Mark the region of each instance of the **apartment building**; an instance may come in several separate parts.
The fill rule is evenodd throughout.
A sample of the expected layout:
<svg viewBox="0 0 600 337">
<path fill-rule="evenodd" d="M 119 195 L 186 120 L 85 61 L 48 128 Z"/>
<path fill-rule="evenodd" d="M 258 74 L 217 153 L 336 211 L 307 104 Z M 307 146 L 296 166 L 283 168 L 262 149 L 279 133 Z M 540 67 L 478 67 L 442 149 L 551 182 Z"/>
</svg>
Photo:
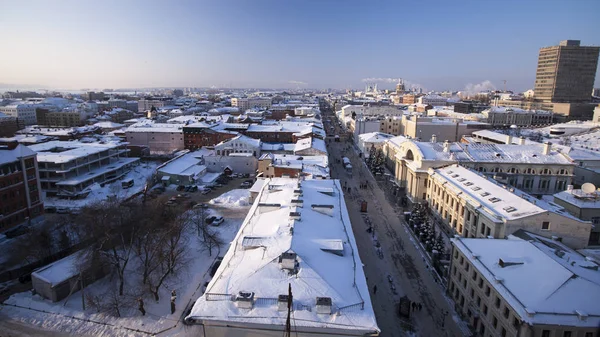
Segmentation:
<svg viewBox="0 0 600 337">
<path fill-rule="evenodd" d="M 390 134 L 398 136 L 398 135 L 402 135 L 403 131 L 403 127 L 402 120 L 403 116 L 397 116 L 399 115 L 393 116 L 387 115 L 380 119 L 380 124 L 379 122 L 380 127 L 379 131 L 381 132 Z"/>
<path fill-rule="evenodd" d="M 126 143 L 109 142 L 84 143 L 77 141 L 51 141 L 29 146 L 37 155 L 41 188 L 48 196 L 54 196 L 70 198 L 86 197 L 89 192 L 89 186 L 96 183 L 101 184 L 116 180 L 125 175 L 133 165 L 139 164 L 139 158 L 127 158 L 128 151 Z"/>
<path fill-rule="evenodd" d="M 0 137 L 10 137 L 14 136 L 15 132 L 19 130 L 19 127 L 18 122 L 16 117 L 10 116 L 0 112 Z"/>
<path fill-rule="evenodd" d="M 534 195 L 550 195 L 566 189 L 568 185 L 572 184 L 575 165 L 569 157 L 553 148 L 551 144 L 528 144 L 524 145 L 504 144 L 476 144 L 421 142 L 407 140 L 399 144 L 398 150 L 389 153 L 395 153 L 395 158 L 388 159 L 397 161 L 394 166 L 396 183 L 400 187 L 406 188 L 407 197 L 413 202 L 419 202 L 425 199 L 426 187 L 424 183 L 428 177 L 428 169 L 441 167 L 453 164 L 458 164 L 489 176 L 504 184 L 517 188 Z"/>
<path fill-rule="evenodd" d="M 258 158 L 261 154 L 261 143 L 262 143 L 260 139 L 256 139 L 242 135 L 238 135 L 232 138 L 227 139 L 215 145 L 214 148 L 217 156 L 227 156 L 231 154 L 240 153 L 246 153 Z"/>
<path fill-rule="evenodd" d="M 436 106 L 446 106 L 448 101 L 449 100 L 445 97 L 440 96 L 438 95 L 431 94 L 423 96 L 417 98 L 417 102 L 416 103 L 427 105 Z"/>
<path fill-rule="evenodd" d="M 591 222 L 578 219 L 567 212 L 563 207 L 531 196 L 519 190 L 502 186 L 492 179 L 467 168 L 455 164 L 441 168 L 429 168 L 429 177 L 425 180 L 426 194 L 425 199 L 428 203 L 433 214 L 452 232 L 464 237 L 475 238 L 504 238 L 520 229 L 528 231 L 547 238 L 558 237 L 568 246 L 578 249 L 588 246 L 592 226 Z"/>
<path fill-rule="evenodd" d="M 84 125 L 86 120 L 90 117 L 90 113 L 82 109 L 75 108 L 71 109 L 64 109 L 60 111 L 54 111 L 48 108 L 36 108 L 36 114 L 37 124 L 43 126 L 66 127 L 75 127 Z"/>
<path fill-rule="evenodd" d="M 572 215 L 580 219 L 591 222 L 593 226 L 589 241 L 589 246 L 600 246 L 600 191 L 589 192 L 585 192 L 580 189 L 570 189 L 554 194 L 554 203 L 562 207 Z"/>
<path fill-rule="evenodd" d="M 18 103 L 4 106 L 0 106 L 0 112 L 13 117 L 17 118 L 20 127 L 34 125 L 37 123 L 36 114 L 36 109 L 38 106 L 38 104 L 26 103 Z"/>
<path fill-rule="evenodd" d="M 434 139 L 441 141 L 451 141 L 449 142 L 460 141 L 463 135 L 468 135 L 475 131 L 489 128 L 490 124 L 476 121 L 466 121 L 461 119 L 444 117 L 423 117 L 416 115 L 403 115 L 401 122 L 402 135 L 406 137 L 423 141 Z"/>
<path fill-rule="evenodd" d="M 184 149 L 183 125 L 179 124 L 157 123 L 146 121 L 130 125 L 125 131 L 126 138 L 130 145 L 139 146 L 147 146 L 151 154 L 169 154 L 175 151 Z"/>
<path fill-rule="evenodd" d="M 371 148 L 380 149 L 384 150 L 382 149 L 387 140 L 391 139 L 394 137 L 393 135 L 379 132 L 370 132 L 372 133 L 359 134 L 357 141 L 357 145 L 359 149 L 363 154 L 363 158 L 368 158 L 370 154 Z"/>
<path fill-rule="evenodd" d="M 269 109 L 272 104 L 272 99 L 268 97 L 251 97 L 249 98 L 232 98 L 231 103 L 232 107 L 238 107 L 241 113 L 249 109 L 256 108 L 263 110 Z M 293 107 L 292 110 L 293 112 Z"/>
<path fill-rule="evenodd" d="M 525 231 L 519 231 L 505 240 L 462 238 L 452 238 L 452 256 L 449 273 L 448 294 L 454 301 L 456 310 L 469 324 L 474 334 L 479 336 L 524 337 L 597 337 L 600 324 L 600 277 L 599 266 L 560 242 L 542 237 Z"/>
<path fill-rule="evenodd" d="M 43 213 L 43 202 L 41 191 L 36 153 L 23 145 L 12 144 L 8 146 L 0 146 L 0 233 L 18 225 Z"/>
<path fill-rule="evenodd" d="M 169 97 L 149 97 L 141 99 L 137 102 L 138 104 L 138 112 L 144 112 L 152 109 L 153 107 L 157 109 L 161 108 L 165 106 L 169 106 L 174 104 L 174 100 Z"/>
</svg>

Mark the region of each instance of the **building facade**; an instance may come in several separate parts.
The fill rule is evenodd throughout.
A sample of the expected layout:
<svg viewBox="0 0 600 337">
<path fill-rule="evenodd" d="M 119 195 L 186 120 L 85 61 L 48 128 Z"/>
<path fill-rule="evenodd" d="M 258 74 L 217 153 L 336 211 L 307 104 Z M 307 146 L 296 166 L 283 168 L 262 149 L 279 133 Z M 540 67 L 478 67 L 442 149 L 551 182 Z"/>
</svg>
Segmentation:
<svg viewBox="0 0 600 337">
<path fill-rule="evenodd" d="M 0 146 L 0 233 L 18 225 L 43 213 L 43 204 L 36 153 L 23 145 L 18 145 L 14 146 Z"/>
<path fill-rule="evenodd" d="M 539 53 L 534 92 L 535 92 L 535 99 L 550 102 L 566 102 L 573 103 L 590 101 L 597 69 L 600 47 L 585 46 L 581 46 L 579 40 L 566 40 L 560 42 L 558 46 L 554 46 L 541 48 Z"/>
<path fill-rule="evenodd" d="M 546 239 L 527 232 L 522 232 L 506 240 L 495 240 L 460 238 L 451 239 L 453 250 L 447 292 L 454 302 L 456 310 L 469 324 L 474 334 L 479 336 L 532 337 L 597 337 L 600 320 L 600 279 L 597 265 L 560 242 Z"/>
<path fill-rule="evenodd" d="M 249 109 L 256 108 L 263 110 L 269 109 L 272 104 L 272 99 L 268 97 L 251 97 L 249 98 L 232 98 L 231 103 L 232 107 L 238 107 L 241 113 Z"/>
<path fill-rule="evenodd" d="M 151 154 L 168 154 L 178 150 L 184 149 L 183 126 L 179 124 L 157 123 L 140 123 L 129 126 L 125 131 L 127 142 L 135 146 L 148 146 Z"/>
<path fill-rule="evenodd" d="M 13 117 L 17 118 L 20 127 L 34 125 L 37 123 L 36 114 L 36 109 L 38 106 L 37 104 L 23 103 L 18 103 L 20 104 L 15 104 L 3 106 L 0 106 L 0 112 Z"/>
<path fill-rule="evenodd" d="M 518 108 L 496 107 L 496 106 L 485 110 L 481 113 L 485 116 L 487 123 L 494 127 L 508 127 L 514 125 L 525 127 L 551 125 L 553 120 L 553 115 L 551 111 L 537 110 L 526 110 Z"/>
<path fill-rule="evenodd" d="M 513 189 L 506 189 L 490 178 L 458 165 L 452 165 L 436 169 L 429 169 L 429 176 L 427 183 L 426 199 L 434 216 L 453 233 L 467 238 L 505 238 L 519 230 L 525 230 L 547 238 L 558 237 L 571 248 L 579 249 L 588 246 L 592 226 L 591 222 L 578 219 L 566 212 L 564 208 L 537 199 L 519 190 Z"/>
<path fill-rule="evenodd" d="M 0 137 L 10 137 L 14 136 L 15 132 L 19 130 L 19 127 L 18 122 L 16 117 L 10 116 L 0 112 Z"/>
</svg>

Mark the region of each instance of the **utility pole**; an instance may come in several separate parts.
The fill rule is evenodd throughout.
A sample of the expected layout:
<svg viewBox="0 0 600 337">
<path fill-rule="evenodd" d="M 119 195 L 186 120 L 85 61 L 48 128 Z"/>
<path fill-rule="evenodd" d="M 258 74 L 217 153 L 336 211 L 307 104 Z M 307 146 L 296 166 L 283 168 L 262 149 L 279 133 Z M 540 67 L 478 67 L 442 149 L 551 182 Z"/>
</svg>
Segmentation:
<svg viewBox="0 0 600 337">
<path fill-rule="evenodd" d="M 291 337 L 291 324 L 290 320 L 291 314 L 291 309 L 293 301 L 292 296 L 291 283 L 289 283 L 288 291 L 287 308 L 288 309 L 285 328 L 284 337 Z"/>
<path fill-rule="evenodd" d="M 506 92 L 506 86 L 507 80 L 503 80 L 504 88 L 504 92 Z"/>
</svg>

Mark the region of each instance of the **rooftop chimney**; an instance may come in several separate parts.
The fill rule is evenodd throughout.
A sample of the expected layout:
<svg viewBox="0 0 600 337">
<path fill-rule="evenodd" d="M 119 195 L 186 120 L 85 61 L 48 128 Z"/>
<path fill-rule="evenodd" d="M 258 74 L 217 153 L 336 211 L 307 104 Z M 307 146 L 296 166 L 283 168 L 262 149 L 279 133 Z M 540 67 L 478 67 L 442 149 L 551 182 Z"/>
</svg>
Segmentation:
<svg viewBox="0 0 600 337">
<path fill-rule="evenodd" d="M 525 137 L 521 136 L 519 139 L 519 143 L 517 144 L 521 145 L 525 145 L 526 140 Z"/>
<path fill-rule="evenodd" d="M 251 309 L 252 309 L 254 301 L 254 292 L 250 292 L 240 291 L 235 300 L 236 301 L 236 305 L 238 308 Z"/>
<path fill-rule="evenodd" d="M 431 142 L 434 143 L 438 142 L 437 141 L 437 137 L 434 133 L 431 138 Z"/>
<path fill-rule="evenodd" d="M 512 135 L 507 135 L 506 138 L 506 144 L 512 144 Z"/>
<path fill-rule="evenodd" d="M 317 297 L 316 300 L 316 308 L 317 314 L 325 314 L 330 315 L 331 313 L 332 303 L 332 299 L 329 297 Z"/>
<path fill-rule="evenodd" d="M 450 151 L 450 142 L 449 144 L 448 140 L 445 140 L 443 144 L 443 152 L 447 152 L 446 153 Z"/>
<path fill-rule="evenodd" d="M 543 154 L 545 155 L 549 155 L 550 153 L 551 148 L 552 144 L 551 142 L 546 142 L 545 144 L 544 142 L 543 149 Z"/>
</svg>

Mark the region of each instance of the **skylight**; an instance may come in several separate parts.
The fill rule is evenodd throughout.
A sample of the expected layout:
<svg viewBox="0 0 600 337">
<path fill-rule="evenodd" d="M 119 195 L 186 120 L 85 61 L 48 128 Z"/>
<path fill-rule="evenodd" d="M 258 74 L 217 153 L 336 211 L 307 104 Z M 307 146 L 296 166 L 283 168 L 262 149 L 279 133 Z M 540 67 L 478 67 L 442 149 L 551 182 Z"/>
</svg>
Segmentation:
<svg viewBox="0 0 600 337">
<path fill-rule="evenodd" d="M 496 203 L 500 201 L 502 200 L 496 197 L 493 197 L 489 199 L 492 203 Z"/>
<path fill-rule="evenodd" d="M 473 186 L 471 189 L 475 191 L 481 190 L 481 188 L 477 186 Z"/>
<path fill-rule="evenodd" d="M 473 183 L 468 181 L 464 183 L 465 186 L 469 186 L 473 185 Z"/>
<path fill-rule="evenodd" d="M 503 208 L 507 213 L 510 213 L 516 211 L 516 208 L 512 206 L 508 206 Z"/>
<path fill-rule="evenodd" d="M 461 182 L 465 181 L 467 179 L 465 178 L 459 178 L 458 181 Z"/>
<path fill-rule="evenodd" d="M 488 192 L 482 192 L 481 195 L 482 197 L 486 197 L 487 196 L 491 194 Z"/>
</svg>

